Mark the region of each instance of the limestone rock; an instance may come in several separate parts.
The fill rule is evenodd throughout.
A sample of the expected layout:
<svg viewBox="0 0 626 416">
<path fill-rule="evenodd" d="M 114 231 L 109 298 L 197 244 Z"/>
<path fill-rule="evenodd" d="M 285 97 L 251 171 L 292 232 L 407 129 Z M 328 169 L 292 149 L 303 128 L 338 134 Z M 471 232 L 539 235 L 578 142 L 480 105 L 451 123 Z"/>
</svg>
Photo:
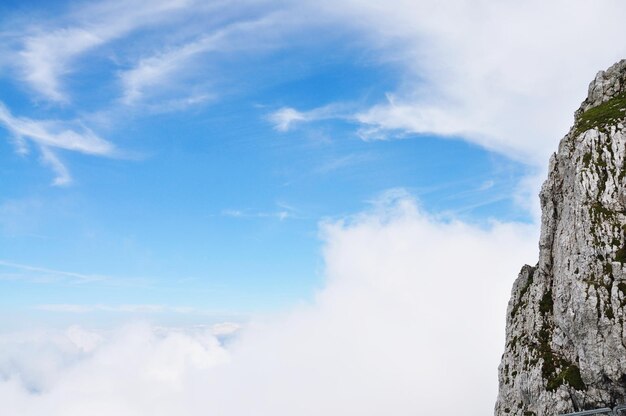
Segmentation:
<svg viewBox="0 0 626 416">
<path fill-rule="evenodd" d="M 558 152 L 551 157 L 548 177 L 541 190 L 542 223 L 539 261 L 535 267 L 524 266 L 514 284 L 507 312 L 506 343 L 499 370 L 499 393 L 495 409 L 496 416 L 551 416 L 569 412 L 626 403 L 626 338 L 624 332 L 626 308 L 626 128 L 626 59 L 597 74 L 589 89 L 588 96 L 576 113 L 574 126 L 560 142 Z"/>
</svg>

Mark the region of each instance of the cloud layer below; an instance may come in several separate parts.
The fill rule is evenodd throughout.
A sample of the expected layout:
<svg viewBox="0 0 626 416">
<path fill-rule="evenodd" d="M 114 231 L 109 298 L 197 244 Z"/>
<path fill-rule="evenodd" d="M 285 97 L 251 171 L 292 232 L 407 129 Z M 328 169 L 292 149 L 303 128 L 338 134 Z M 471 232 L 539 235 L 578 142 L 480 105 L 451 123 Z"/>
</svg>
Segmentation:
<svg viewBox="0 0 626 416">
<path fill-rule="evenodd" d="M 327 282 L 314 301 L 283 314 L 250 323 L 225 345 L 218 340 L 228 325 L 212 328 L 164 329 L 137 324 L 112 331 L 90 331 L 73 327 L 65 331 L 3 335 L 0 340 L 0 400 L 4 414 L 11 416 L 60 415 L 219 415 L 230 416 L 259 415 L 374 415 L 457 414 L 460 405 L 464 414 L 477 416 L 491 413 L 497 387 L 496 369 L 504 338 L 504 313 L 511 284 L 522 263 L 536 261 L 536 228 L 528 225 L 493 223 L 487 230 L 459 222 L 443 222 L 420 211 L 415 202 L 402 193 L 392 192 L 380 199 L 371 210 L 343 221 L 322 225 Z"/>
</svg>

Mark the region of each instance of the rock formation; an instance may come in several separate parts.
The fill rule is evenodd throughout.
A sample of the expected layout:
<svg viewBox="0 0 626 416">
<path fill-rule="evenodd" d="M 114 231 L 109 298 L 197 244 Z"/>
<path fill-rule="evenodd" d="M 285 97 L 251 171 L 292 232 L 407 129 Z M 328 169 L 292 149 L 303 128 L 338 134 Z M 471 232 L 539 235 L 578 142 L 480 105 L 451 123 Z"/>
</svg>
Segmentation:
<svg viewBox="0 0 626 416">
<path fill-rule="evenodd" d="M 551 157 L 548 178 L 541 189 L 542 222 L 539 261 L 535 267 L 524 266 L 514 284 L 507 312 L 506 344 L 499 370 L 499 393 L 495 409 L 496 416 L 547 416 L 626 403 L 626 341 L 624 328 L 626 311 L 626 59 L 599 73 L 589 87 L 588 96 L 576 112 L 574 125 L 559 144 L 558 152 Z"/>
</svg>

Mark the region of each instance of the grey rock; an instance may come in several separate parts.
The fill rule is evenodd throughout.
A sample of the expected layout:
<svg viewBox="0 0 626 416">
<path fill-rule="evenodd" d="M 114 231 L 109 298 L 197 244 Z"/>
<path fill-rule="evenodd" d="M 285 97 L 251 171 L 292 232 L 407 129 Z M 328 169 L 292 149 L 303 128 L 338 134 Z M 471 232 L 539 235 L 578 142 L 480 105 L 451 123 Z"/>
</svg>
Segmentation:
<svg viewBox="0 0 626 416">
<path fill-rule="evenodd" d="M 624 332 L 626 305 L 626 154 L 626 59 L 597 74 L 589 89 L 588 96 L 576 112 L 574 126 L 561 141 L 557 152 L 550 158 L 549 175 L 540 192 L 542 219 L 539 260 L 535 267 L 524 266 L 514 284 L 507 311 L 506 344 L 499 370 L 499 392 L 495 409 L 496 416 L 545 416 L 614 405 L 626 402 L 626 336 Z"/>
</svg>

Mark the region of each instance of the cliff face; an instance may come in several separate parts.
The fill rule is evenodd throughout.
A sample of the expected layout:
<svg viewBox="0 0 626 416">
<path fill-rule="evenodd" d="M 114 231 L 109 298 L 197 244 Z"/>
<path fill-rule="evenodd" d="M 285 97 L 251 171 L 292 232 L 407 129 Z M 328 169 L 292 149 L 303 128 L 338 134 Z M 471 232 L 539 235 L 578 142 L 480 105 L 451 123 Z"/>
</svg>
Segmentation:
<svg viewBox="0 0 626 416">
<path fill-rule="evenodd" d="M 495 410 L 496 415 L 550 416 L 575 411 L 626 403 L 626 338 L 624 329 L 626 309 L 626 64 L 624 60 L 599 73 L 589 87 L 589 95 L 575 115 L 575 124 L 560 143 L 558 151 L 550 160 L 549 175 L 541 190 L 542 221 L 539 262 L 535 267 L 524 266 L 514 284 L 507 312 L 506 344 L 499 370 L 499 393 Z"/>
</svg>

